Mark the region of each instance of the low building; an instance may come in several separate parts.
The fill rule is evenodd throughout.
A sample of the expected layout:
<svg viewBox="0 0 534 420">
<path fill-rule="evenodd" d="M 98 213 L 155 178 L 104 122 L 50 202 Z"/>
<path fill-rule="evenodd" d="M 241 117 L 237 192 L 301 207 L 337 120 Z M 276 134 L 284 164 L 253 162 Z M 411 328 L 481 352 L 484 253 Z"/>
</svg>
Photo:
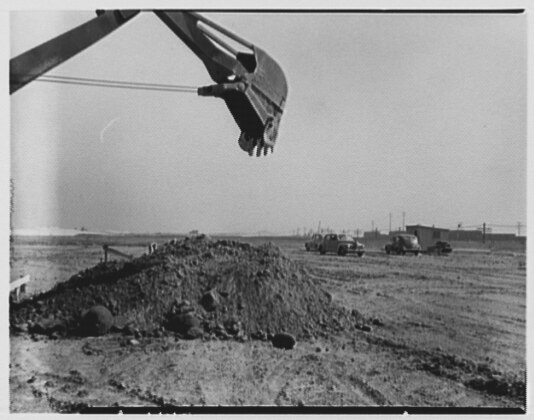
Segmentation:
<svg viewBox="0 0 534 420">
<path fill-rule="evenodd" d="M 486 240 L 493 241 L 516 241 L 518 237 L 514 234 L 506 233 L 488 233 L 490 234 L 486 234 Z"/>
<path fill-rule="evenodd" d="M 481 242 L 483 239 L 483 235 L 482 231 L 478 230 L 454 230 L 452 231 L 451 231 L 449 236 L 450 240 L 463 241 L 476 241 Z"/>
<path fill-rule="evenodd" d="M 406 225 L 406 232 L 416 236 L 423 250 L 427 250 L 431 246 L 435 245 L 436 241 L 449 241 L 449 229 L 437 228 L 433 226 L 432 227 L 420 225 Z"/>
</svg>

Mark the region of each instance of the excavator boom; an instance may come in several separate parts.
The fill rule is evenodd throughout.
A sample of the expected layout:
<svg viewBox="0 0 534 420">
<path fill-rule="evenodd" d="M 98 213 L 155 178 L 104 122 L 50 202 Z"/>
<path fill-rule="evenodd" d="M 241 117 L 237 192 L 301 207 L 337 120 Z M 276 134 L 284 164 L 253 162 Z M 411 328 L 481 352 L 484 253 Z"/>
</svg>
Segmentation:
<svg viewBox="0 0 534 420">
<path fill-rule="evenodd" d="M 97 11 L 98 17 L 91 20 L 44 43 L 29 50 L 15 57 L 10 60 L 10 94 L 12 94 L 36 78 L 42 75 L 100 40 L 121 26 L 139 13 L 139 10 L 127 11 L 117 11 Z"/>
<path fill-rule="evenodd" d="M 168 10 L 155 10 L 154 12 L 203 62 L 211 78 L 217 84 L 198 88 L 198 95 L 219 97 L 223 99 L 241 131 L 238 143 L 243 150 L 252 155 L 255 148 L 257 156 L 273 150 L 288 91 L 285 75 L 278 63 L 263 50 L 197 13 Z M 97 11 L 98 17 L 26 52 L 10 60 L 10 93 L 13 93 L 25 85 L 101 39 L 137 15 L 139 10 L 113 11 Z M 241 52 L 225 40 L 223 36 L 245 48 L 249 52 Z"/>
</svg>

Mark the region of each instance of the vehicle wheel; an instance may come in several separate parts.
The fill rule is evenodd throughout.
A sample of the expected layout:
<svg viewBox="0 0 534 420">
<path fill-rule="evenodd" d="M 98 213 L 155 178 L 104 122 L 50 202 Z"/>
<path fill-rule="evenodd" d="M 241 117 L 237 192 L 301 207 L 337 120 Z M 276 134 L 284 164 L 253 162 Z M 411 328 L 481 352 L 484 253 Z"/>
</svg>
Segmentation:
<svg viewBox="0 0 534 420">
<path fill-rule="evenodd" d="M 319 251 L 321 255 L 324 255 L 325 253 L 325 251 L 323 247 L 321 247 L 323 246 L 319 247 Z"/>
<path fill-rule="evenodd" d="M 344 247 L 340 247 L 338 250 L 338 255 L 341 256 L 345 256 L 347 253 L 347 249 Z"/>
</svg>

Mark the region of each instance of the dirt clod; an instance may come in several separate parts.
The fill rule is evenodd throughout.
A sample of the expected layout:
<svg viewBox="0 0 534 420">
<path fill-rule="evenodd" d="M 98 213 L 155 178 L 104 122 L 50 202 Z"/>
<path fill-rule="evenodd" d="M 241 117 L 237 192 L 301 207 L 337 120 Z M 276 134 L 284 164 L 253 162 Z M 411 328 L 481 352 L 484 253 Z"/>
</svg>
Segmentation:
<svg viewBox="0 0 534 420">
<path fill-rule="evenodd" d="M 372 324 L 376 326 L 384 326 L 384 325 L 383 321 L 377 318 L 372 318 L 371 321 Z"/>
<path fill-rule="evenodd" d="M 260 331 L 253 332 L 250 336 L 252 339 L 257 340 L 266 341 L 267 339 L 267 334 L 263 331 L 260 330 Z"/>
<path fill-rule="evenodd" d="M 95 305 L 85 312 L 82 316 L 80 324 L 80 333 L 83 335 L 96 336 L 106 334 L 110 329 L 113 324 L 113 317 L 110 311 L 105 307 L 101 305 Z"/>
<path fill-rule="evenodd" d="M 277 348 L 288 349 L 293 349 L 296 345 L 296 341 L 295 337 L 290 334 L 284 333 L 279 333 L 274 335 L 272 342 L 273 346 Z"/>
<path fill-rule="evenodd" d="M 355 327 L 360 330 L 366 332 L 372 332 L 372 327 L 366 324 L 356 324 L 356 326 Z"/>
<path fill-rule="evenodd" d="M 84 398 L 88 396 L 89 394 L 90 393 L 86 390 L 85 390 L 81 389 L 83 390 L 78 391 L 76 395 L 80 398 Z"/>
<path fill-rule="evenodd" d="M 16 333 L 27 333 L 28 331 L 28 324 L 26 323 L 19 323 L 21 324 L 17 324 L 12 327 L 12 331 Z"/>
<path fill-rule="evenodd" d="M 214 289 L 213 289 L 204 294 L 201 299 L 201 304 L 205 310 L 211 312 L 211 311 L 215 311 L 217 307 L 219 304 L 220 299 L 216 290 Z"/>
<path fill-rule="evenodd" d="M 196 316 L 190 312 L 185 313 L 181 313 L 171 316 L 167 324 L 167 328 L 172 331 L 182 334 L 186 334 L 191 328 L 200 326 L 200 322 Z"/>
<path fill-rule="evenodd" d="M 202 337 L 204 333 L 202 329 L 198 327 L 190 327 L 186 334 L 186 338 L 191 339 L 195 339 L 200 338 Z"/>
</svg>

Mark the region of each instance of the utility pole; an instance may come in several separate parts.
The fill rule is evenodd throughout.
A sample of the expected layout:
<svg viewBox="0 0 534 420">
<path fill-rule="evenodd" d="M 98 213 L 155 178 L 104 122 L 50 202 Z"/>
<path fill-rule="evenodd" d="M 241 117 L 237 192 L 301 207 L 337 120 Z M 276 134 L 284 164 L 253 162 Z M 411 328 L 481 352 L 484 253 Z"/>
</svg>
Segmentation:
<svg viewBox="0 0 534 420">
<path fill-rule="evenodd" d="M 391 233 L 392 219 L 392 214 L 390 211 L 389 216 L 389 233 Z"/>
<path fill-rule="evenodd" d="M 405 231 L 406 230 L 405 225 L 405 216 L 406 214 L 403 210 L 402 215 L 403 219 L 402 226 L 403 231 Z"/>
</svg>

